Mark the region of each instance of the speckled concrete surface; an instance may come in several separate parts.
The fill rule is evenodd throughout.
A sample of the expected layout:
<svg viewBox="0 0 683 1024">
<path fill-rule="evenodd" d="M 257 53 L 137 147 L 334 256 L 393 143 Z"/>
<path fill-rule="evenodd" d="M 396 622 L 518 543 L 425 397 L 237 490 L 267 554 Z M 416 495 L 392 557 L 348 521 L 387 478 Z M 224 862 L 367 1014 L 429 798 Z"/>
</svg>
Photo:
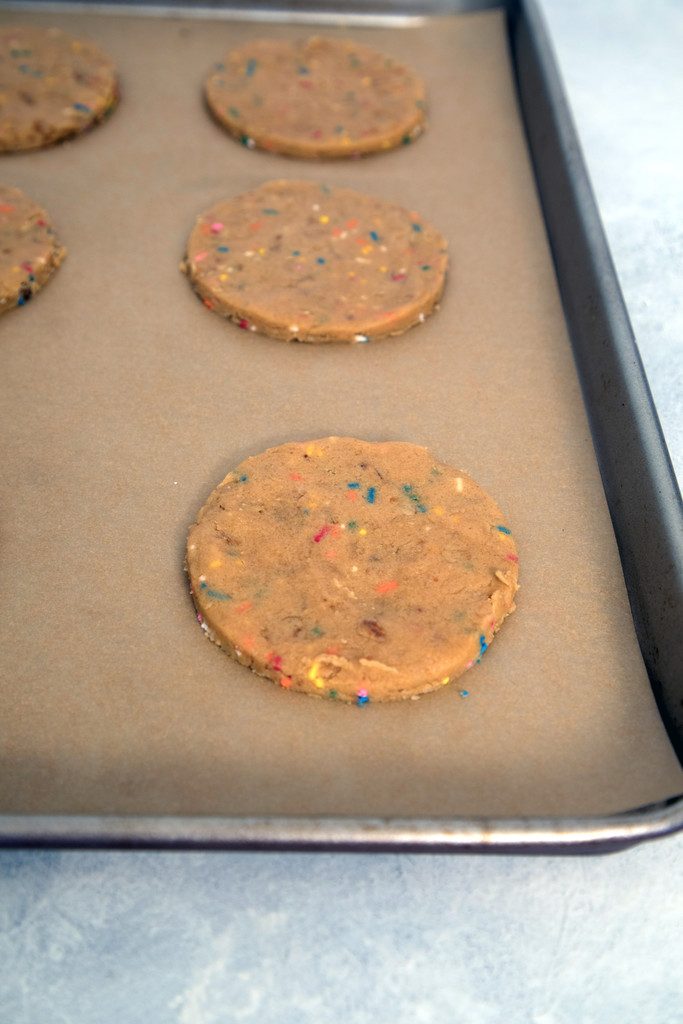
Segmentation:
<svg viewBox="0 0 683 1024">
<path fill-rule="evenodd" d="M 611 857 L 572 859 L 485 857 L 323 855 L 0 853 L 0 1024 L 221 1024 L 242 1021 L 264 1024 L 494 1024 L 681 1024 L 683 1020 L 683 834 Z M 674 464 L 683 470 L 683 301 L 679 284 L 683 246 L 683 76 L 680 71 L 683 7 L 677 0 L 542 0 L 565 78 L 617 266 Z"/>
</svg>

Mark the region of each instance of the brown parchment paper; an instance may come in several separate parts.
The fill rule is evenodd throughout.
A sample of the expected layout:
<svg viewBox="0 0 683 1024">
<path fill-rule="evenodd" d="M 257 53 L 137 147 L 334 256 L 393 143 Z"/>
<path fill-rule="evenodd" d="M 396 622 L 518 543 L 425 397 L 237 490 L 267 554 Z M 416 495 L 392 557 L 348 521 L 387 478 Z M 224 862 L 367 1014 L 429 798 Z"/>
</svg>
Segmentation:
<svg viewBox="0 0 683 1024">
<path fill-rule="evenodd" d="M 199 86 L 207 69 L 228 48 L 255 34 L 289 35 L 309 31 L 300 26 L 86 15 L 20 17 L 90 36 L 108 50 L 120 66 L 124 98 L 112 119 L 86 137 L 48 151 L 2 158 L 1 180 L 24 189 L 50 211 L 70 255 L 44 293 L 0 321 L 2 658 L 0 698 L 0 810 L 22 812 L 449 816 L 605 813 L 653 801 L 683 790 L 683 777 L 659 720 L 634 635 L 623 580 L 578 386 L 515 101 L 501 15 L 487 13 L 431 20 L 408 28 L 354 28 L 348 34 L 411 63 L 429 82 L 430 130 L 413 146 L 362 161 L 315 164 L 247 151 L 225 136 L 203 110 Z M 474 476 L 500 502 L 519 545 L 522 586 L 516 611 L 480 664 L 457 684 L 417 702 L 359 709 L 292 695 L 233 663 L 204 637 L 195 620 L 182 568 L 185 531 L 213 486 L 242 458 L 282 441 L 335 434 L 418 442 Z M 177 269 L 195 214 L 217 200 L 281 175 L 347 185 L 417 209 L 447 234 L 453 266 L 441 311 L 399 339 L 352 347 L 287 345 L 242 331 L 204 310 Z"/>
</svg>

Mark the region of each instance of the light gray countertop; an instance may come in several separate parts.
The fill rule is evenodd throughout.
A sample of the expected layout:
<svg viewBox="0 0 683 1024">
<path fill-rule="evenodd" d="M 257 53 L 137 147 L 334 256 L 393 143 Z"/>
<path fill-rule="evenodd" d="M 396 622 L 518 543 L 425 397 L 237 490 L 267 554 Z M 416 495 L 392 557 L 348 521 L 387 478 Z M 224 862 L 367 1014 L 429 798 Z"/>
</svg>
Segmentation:
<svg viewBox="0 0 683 1024">
<path fill-rule="evenodd" d="M 158 1024 L 218 1024 L 243 1020 L 267 1024 L 494 1024 L 681 1024 L 683 1017 L 683 834 L 615 855 L 583 858 L 368 855 L 187 854 L 0 852 L 0 1024 Z M 616 264 L 678 478 L 683 471 L 683 301 L 680 285 L 683 245 L 683 74 L 683 5 L 677 0 L 541 0 L 557 51 Z"/>
</svg>

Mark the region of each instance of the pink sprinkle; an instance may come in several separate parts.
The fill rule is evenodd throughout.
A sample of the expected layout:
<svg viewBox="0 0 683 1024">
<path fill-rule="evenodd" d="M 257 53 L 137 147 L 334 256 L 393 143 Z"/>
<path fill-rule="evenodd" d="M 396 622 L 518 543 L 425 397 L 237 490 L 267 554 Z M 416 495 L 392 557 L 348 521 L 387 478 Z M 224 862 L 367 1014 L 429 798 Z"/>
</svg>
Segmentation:
<svg viewBox="0 0 683 1024">
<path fill-rule="evenodd" d="M 268 662 L 276 671 L 281 672 L 282 670 L 282 660 L 281 656 L 273 653 L 270 653 L 267 657 Z"/>
<path fill-rule="evenodd" d="M 517 564 L 519 560 L 517 555 L 512 554 L 508 554 L 507 556 L 506 554 L 506 559 Z"/>
<path fill-rule="evenodd" d="M 322 131 L 319 129 L 315 130 L 311 133 L 312 138 L 317 139 L 323 138 L 322 137 Z"/>
<path fill-rule="evenodd" d="M 367 689 L 362 688 L 357 691 L 357 696 L 362 698 L 368 696 L 368 692 Z"/>
<path fill-rule="evenodd" d="M 399 273 L 391 273 L 391 281 L 400 281 L 406 279 L 406 273 L 401 272 Z"/>
<path fill-rule="evenodd" d="M 32 273 L 33 271 L 32 265 L 29 261 L 25 261 L 21 263 L 21 268 L 28 272 L 28 273 Z"/>
<path fill-rule="evenodd" d="M 200 262 L 205 259 L 208 254 L 207 250 L 196 254 L 194 258 L 195 262 Z"/>
<path fill-rule="evenodd" d="M 224 224 L 220 222 L 215 222 L 210 225 L 210 229 L 212 233 L 217 234 L 221 232 L 224 228 Z"/>
<path fill-rule="evenodd" d="M 315 543 L 319 543 L 327 534 L 331 532 L 332 528 L 330 525 L 324 525 L 314 537 L 313 539 Z"/>
<path fill-rule="evenodd" d="M 244 330 L 250 329 L 249 328 L 249 321 L 245 319 L 240 319 L 238 322 L 238 327 Z"/>
<path fill-rule="evenodd" d="M 198 622 L 201 623 L 203 622 L 203 618 L 201 614 L 199 613 L 197 613 L 196 617 Z"/>
<path fill-rule="evenodd" d="M 36 221 L 37 226 L 43 227 L 47 226 L 47 224 L 45 220 L 41 218 Z"/>
</svg>

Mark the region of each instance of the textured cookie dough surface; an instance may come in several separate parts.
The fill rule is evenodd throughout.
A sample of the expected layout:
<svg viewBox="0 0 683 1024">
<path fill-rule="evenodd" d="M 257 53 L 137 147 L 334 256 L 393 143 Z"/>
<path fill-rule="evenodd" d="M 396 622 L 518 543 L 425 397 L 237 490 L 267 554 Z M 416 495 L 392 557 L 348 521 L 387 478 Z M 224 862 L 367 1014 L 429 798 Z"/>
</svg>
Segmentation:
<svg viewBox="0 0 683 1024">
<path fill-rule="evenodd" d="M 105 117 L 115 104 L 117 97 L 117 81 L 113 62 L 92 42 L 76 39 L 60 30 L 18 26 L 0 27 L 0 151 L 15 151 L 39 148 L 80 133 Z"/>
<path fill-rule="evenodd" d="M 181 267 L 208 308 L 242 326 L 280 339 L 313 342 L 362 342 L 400 333 L 427 317 L 442 295 L 448 260 L 446 239 L 416 213 L 358 192 L 306 182 L 278 180 L 215 205 L 199 217 L 188 241 L 186 257 Z"/>
<path fill-rule="evenodd" d="M 198 618 L 209 637 L 236 659 L 286 688 L 358 704 L 409 698 L 444 686 L 480 660 L 504 618 L 513 610 L 518 572 L 516 547 L 504 517 L 494 501 L 467 475 L 436 461 L 427 449 L 399 441 L 379 443 L 332 437 L 309 442 L 284 444 L 244 461 L 214 490 L 190 530 L 187 545 L 187 566 Z"/>
<path fill-rule="evenodd" d="M 45 211 L 18 189 L 0 185 L 0 313 L 25 304 L 47 281 L 65 257 L 66 251 L 59 243 Z"/>
<path fill-rule="evenodd" d="M 425 121 L 425 85 L 415 73 L 389 57 L 353 42 L 314 37 L 296 42 L 272 39 L 258 39 L 228 54 L 211 72 L 204 87 L 209 108 L 217 120 L 245 145 L 305 158 L 329 158 L 348 157 L 389 149 L 411 142 L 423 129 Z"/>
</svg>

